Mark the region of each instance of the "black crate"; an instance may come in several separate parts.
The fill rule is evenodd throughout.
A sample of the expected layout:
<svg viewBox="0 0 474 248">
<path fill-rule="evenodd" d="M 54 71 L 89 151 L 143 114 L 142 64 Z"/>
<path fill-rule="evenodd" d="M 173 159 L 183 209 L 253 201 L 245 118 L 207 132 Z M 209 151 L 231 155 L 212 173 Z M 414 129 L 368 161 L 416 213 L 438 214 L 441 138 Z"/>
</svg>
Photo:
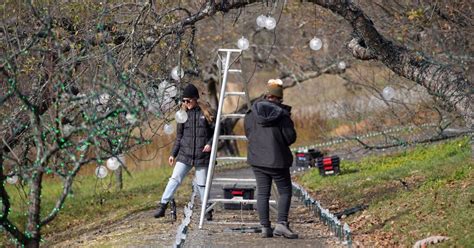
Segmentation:
<svg viewBox="0 0 474 248">
<path fill-rule="evenodd" d="M 254 199 L 255 186 L 254 186 L 233 185 L 229 186 L 224 186 L 223 188 L 224 194 L 224 198 L 227 199 L 237 198 L 241 197 L 244 199 Z M 224 203 L 224 209 L 235 210 L 253 210 L 253 204 L 231 203 Z"/>
<path fill-rule="evenodd" d="M 314 163 L 315 159 L 322 157 L 324 155 L 318 150 L 313 149 L 309 149 L 306 151 L 301 151 L 295 152 L 295 165 L 298 166 L 305 167 L 314 166 Z"/>
<path fill-rule="evenodd" d="M 334 156 L 328 157 L 322 157 L 317 159 L 315 165 L 318 167 L 320 175 L 325 176 L 332 175 L 336 175 L 340 173 L 340 160 L 339 156 L 335 155 Z"/>
</svg>

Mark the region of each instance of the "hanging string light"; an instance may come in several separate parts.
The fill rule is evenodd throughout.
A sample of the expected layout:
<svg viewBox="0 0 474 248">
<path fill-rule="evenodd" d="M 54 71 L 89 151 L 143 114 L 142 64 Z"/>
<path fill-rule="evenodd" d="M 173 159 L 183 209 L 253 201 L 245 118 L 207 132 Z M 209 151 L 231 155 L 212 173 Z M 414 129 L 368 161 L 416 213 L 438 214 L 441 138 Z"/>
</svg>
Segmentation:
<svg viewBox="0 0 474 248">
<path fill-rule="evenodd" d="M 158 87 L 158 91 L 160 96 L 175 97 L 177 93 L 177 88 L 174 83 L 171 83 L 165 80 L 161 82 Z M 177 76 L 178 71 L 177 67 L 175 67 L 176 69 L 175 73 L 177 74 L 174 76 Z M 174 68 L 173 70 L 175 70 Z"/>
<path fill-rule="evenodd" d="M 341 70 L 344 70 L 346 67 L 347 66 L 345 62 L 344 61 L 340 61 L 338 64 L 338 68 Z"/>
<path fill-rule="evenodd" d="M 187 112 L 181 109 L 180 110 L 176 112 L 175 117 L 176 121 L 179 123 L 183 123 L 187 121 L 188 117 Z"/>
<path fill-rule="evenodd" d="M 136 123 L 137 119 L 135 115 L 130 113 L 127 113 L 125 117 L 128 122 L 133 125 L 134 124 Z"/>
<path fill-rule="evenodd" d="M 168 123 L 167 123 L 163 126 L 163 130 L 165 134 L 169 135 L 173 133 L 174 132 L 174 128 L 173 125 L 172 125 Z"/>
<path fill-rule="evenodd" d="M 388 86 L 383 89 L 382 94 L 385 100 L 391 100 L 395 95 L 395 91 L 392 87 Z"/>
<path fill-rule="evenodd" d="M 160 113 L 160 105 L 156 102 L 153 101 L 148 103 L 147 111 L 148 111 L 156 115 L 159 115 Z"/>
<path fill-rule="evenodd" d="M 96 168 L 95 173 L 96 177 L 100 178 L 101 179 L 105 178 L 107 176 L 108 172 L 108 171 L 106 167 L 101 165 Z"/>
<path fill-rule="evenodd" d="M 239 49 L 243 50 L 247 50 L 249 47 L 249 41 L 243 36 L 238 40 L 237 45 L 239 48 Z"/>
<path fill-rule="evenodd" d="M 12 184 L 16 184 L 18 181 L 18 177 L 17 175 L 14 175 L 7 177 L 6 181 L 8 182 L 6 183 Z"/>
<path fill-rule="evenodd" d="M 73 126 L 68 123 L 68 124 L 63 125 L 63 130 L 62 128 L 63 134 L 65 137 L 69 136 L 74 128 Z"/>
<path fill-rule="evenodd" d="M 159 85 L 158 90 L 159 95 L 161 98 L 161 102 L 163 107 L 164 106 L 167 104 L 175 102 L 171 99 L 177 95 L 177 88 L 174 83 L 169 83 L 169 82 L 165 80 Z"/>
<path fill-rule="evenodd" d="M 317 51 L 321 49 L 323 44 L 321 39 L 316 36 L 314 36 L 312 40 L 311 38 L 309 45 L 312 50 Z M 317 16 L 316 10 L 316 6 L 314 9 L 314 17 L 315 15 L 314 24 L 314 31 L 316 34 L 316 14 Z"/>
<path fill-rule="evenodd" d="M 275 18 L 271 17 L 273 16 L 268 16 L 267 18 L 266 16 L 265 24 L 265 28 L 269 30 L 273 30 L 276 26 L 276 22 Z"/>
<path fill-rule="evenodd" d="M 173 68 L 171 72 L 171 76 L 174 80 L 178 81 L 182 78 L 184 77 L 184 70 L 179 66 L 177 66 Z"/>
<path fill-rule="evenodd" d="M 99 103 L 101 104 L 105 104 L 103 105 L 107 104 L 111 97 L 108 93 L 104 93 L 100 95 L 99 98 Z"/>
<path fill-rule="evenodd" d="M 309 43 L 311 49 L 316 51 L 320 50 L 322 46 L 322 42 L 320 38 L 315 37 L 310 41 L 310 45 Z"/>
<path fill-rule="evenodd" d="M 106 163 L 107 168 L 113 171 L 117 170 L 122 164 L 124 161 L 123 155 L 119 155 L 118 158 L 114 157 L 109 158 Z"/>
<path fill-rule="evenodd" d="M 81 152 L 88 150 L 86 149 L 90 146 L 87 144 L 88 143 L 81 145 L 76 148 L 78 151 L 83 151 Z"/>
<path fill-rule="evenodd" d="M 256 20 L 257 26 L 261 28 L 265 28 L 265 25 L 267 17 L 264 15 L 259 15 Z"/>
</svg>

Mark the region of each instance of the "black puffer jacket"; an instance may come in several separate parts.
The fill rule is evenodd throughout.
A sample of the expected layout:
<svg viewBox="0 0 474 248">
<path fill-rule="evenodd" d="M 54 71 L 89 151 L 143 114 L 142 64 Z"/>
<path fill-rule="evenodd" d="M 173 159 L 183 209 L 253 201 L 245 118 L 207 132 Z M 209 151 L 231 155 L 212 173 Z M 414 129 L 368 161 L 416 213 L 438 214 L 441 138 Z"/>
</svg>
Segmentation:
<svg viewBox="0 0 474 248">
<path fill-rule="evenodd" d="M 254 103 L 251 110 L 246 114 L 244 123 L 245 127 L 245 132 L 248 139 L 248 150 L 247 161 L 250 165 L 273 168 L 287 168 L 291 166 L 293 161 L 293 155 L 288 147 L 296 141 L 296 132 L 294 128 L 294 124 L 290 117 L 291 107 L 282 104 L 278 104 L 265 100 Z"/>
<path fill-rule="evenodd" d="M 203 113 L 199 107 L 196 107 L 187 111 L 188 117 L 187 121 L 184 123 L 179 123 L 177 126 L 177 137 L 171 154 L 173 157 L 177 157 L 176 161 L 181 162 L 185 164 L 199 167 L 208 166 L 210 157 L 210 152 L 201 152 L 206 144 L 212 145 L 212 140 L 214 129 L 214 123 L 208 123 Z"/>
</svg>

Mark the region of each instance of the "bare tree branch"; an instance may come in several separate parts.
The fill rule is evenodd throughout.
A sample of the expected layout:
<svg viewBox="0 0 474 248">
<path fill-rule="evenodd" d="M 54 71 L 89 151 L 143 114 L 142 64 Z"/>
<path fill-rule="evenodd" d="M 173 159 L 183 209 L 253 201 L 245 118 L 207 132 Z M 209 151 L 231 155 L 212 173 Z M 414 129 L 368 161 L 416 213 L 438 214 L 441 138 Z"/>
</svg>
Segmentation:
<svg viewBox="0 0 474 248">
<path fill-rule="evenodd" d="M 341 16 L 351 24 L 356 34 L 360 40 L 357 44 L 363 41 L 367 48 L 373 51 L 373 55 L 362 53 L 369 56 L 364 56 L 356 52 L 356 56 L 366 57 L 370 57 L 374 56 L 397 74 L 414 81 L 427 89 L 430 94 L 441 99 L 445 102 L 448 109 L 455 109 L 458 113 L 464 117 L 467 126 L 472 129 L 474 128 L 474 113 L 472 107 L 473 100 L 472 93 L 473 84 L 460 72 L 456 71 L 453 67 L 434 62 L 420 53 L 410 50 L 405 47 L 395 44 L 387 39 L 379 33 L 370 19 L 354 2 L 345 0 L 310 0 L 308 1 L 328 9 Z M 357 47 L 353 43 L 352 47 Z"/>
</svg>

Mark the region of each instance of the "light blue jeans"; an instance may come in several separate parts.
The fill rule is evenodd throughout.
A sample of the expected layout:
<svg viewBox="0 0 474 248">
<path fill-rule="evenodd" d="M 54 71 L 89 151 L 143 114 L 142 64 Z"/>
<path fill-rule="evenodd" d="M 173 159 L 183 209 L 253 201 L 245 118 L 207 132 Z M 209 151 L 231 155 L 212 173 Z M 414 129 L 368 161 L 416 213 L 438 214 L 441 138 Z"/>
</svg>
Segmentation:
<svg viewBox="0 0 474 248">
<path fill-rule="evenodd" d="M 192 169 L 193 165 L 187 165 L 181 162 L 176 162 L 173 172 L 166 187 L 161 199 L 161 203 L 166 203 L 173 199 L 175 193 L 177 189 L 182 182 L 187 173 Z M 201 202 L 202 202 L 204 196 L 204 192 L 206 181 L 207 174 L 208 170 L 208 167 L 195 167 L 195 178 L 194 180 L 200 196 Z"/>
</svg>

